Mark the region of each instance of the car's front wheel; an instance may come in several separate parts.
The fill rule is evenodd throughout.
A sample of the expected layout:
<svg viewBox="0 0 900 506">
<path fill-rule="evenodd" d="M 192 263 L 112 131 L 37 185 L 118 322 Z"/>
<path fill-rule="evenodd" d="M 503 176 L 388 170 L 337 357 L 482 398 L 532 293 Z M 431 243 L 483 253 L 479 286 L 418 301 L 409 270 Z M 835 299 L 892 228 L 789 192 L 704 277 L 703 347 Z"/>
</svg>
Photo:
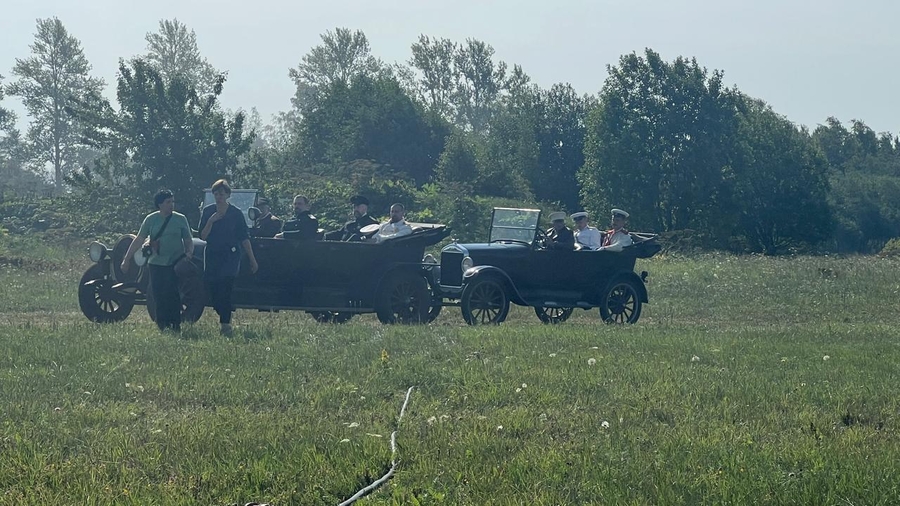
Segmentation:
<svg viewBox="0 0 900 506">
<path fill-rule="evenodd" d="M 640 316 L 642 307 L 642 302 L 640 298 L 640 291 L 635 285 L 635 281 L 624 279 L 626 280 L 615 281 L 609 286 L 602 298 L 599 310 L 601 318 L 604 322 L 622 324 L 627 323 L 632 324 L 637 322 Z"/>
<path fill-rule="evenodd" d="M 95 264 L 88 269 L 81 278 L 78 291 L 79 305 L 84 315 L 92 321 L 100 323 L 111 323 L 121 321 L 127 318 L 134 306 L 134 297 L 122 294 L 112 289 L 113 281 L 108 278 L 104 279 L 103 269 L 101 265 Z"/>
<path fill-rule="evenodd" d="M 535 307 L 534 310 L 539 319 L 544 323 L 549 324 L 556 324 L 564 322 L 570 317 L 573 312 L 574 308 L 544 307 Z"/>
<path fill-rule="evenodd" d="M 463 291 L 460 304 L 463 317 L 466 323 L 470 325 L 495 324 L 502 323 L 507 317 L 510 306 L 510 302 L 501 283 L 494 279 L 487 278 L 476 280 L 468 284 Z"/>
<path fill-rule="evenodd" d="M 426 321 L 431 301 L 425 278 L 419 275 L 402 273 L 390 274 L 381 284 L 375 304 L 376 313 L 379 320 L 385 324 L 415 324 Z"/>
</svg>

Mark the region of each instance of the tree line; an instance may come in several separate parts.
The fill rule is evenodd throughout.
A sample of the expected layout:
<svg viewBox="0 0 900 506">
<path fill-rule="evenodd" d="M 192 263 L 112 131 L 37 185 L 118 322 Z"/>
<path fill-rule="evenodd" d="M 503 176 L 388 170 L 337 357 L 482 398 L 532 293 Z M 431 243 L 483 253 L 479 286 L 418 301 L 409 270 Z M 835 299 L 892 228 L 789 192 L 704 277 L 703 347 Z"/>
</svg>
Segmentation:
<svg viewBox="0 0 900 506">
<path fill-rule="evenodd" d="M 172 189 L 190 218 L 205 186 L 221 176 L 242 187 L 256 187 L 286 213 L 291 195 L 305 192 L 314 202 L 314 211 L 325 225 L 336 226 L 346 218 L 348 196 L 358 193 L 369 195 L 377 214 L 398 200 L 408 203 L 415 220 L 448 222 L 462 240 L 481 240 L 492 205 L 538 206 L 546 210 L 586 210 L 603 223 L 611 206 L 628 209 L 636 229 L 690 236 L 694 246 L 773 254 L 795 251 L 874 252 L 900 232 L 900 139 L 889 133 L 876 133 L 858 119 L 846 124 L 832 117 L 811 131 L 779 114 L 763 101 L 724 84 L 723 71 L 709 71 L 690 57 L 666 61 L 651 49 L 625 55 L 607 67 L 609 75 L 596 95 L 580 94 L 567 82 L 543 88 L 533 83 L 523 68 L 497 60 L 490 44 L 472 38 L 461 42 L 421 35 L 412 45 L 409 60 L 389 64 L 374 56 L 364 33 L 343 28 L 327 31 L 287 74 L 296 86 L 291 107 L 265 124 L 254 111 L 226 111 L 218 100 L 228 76 L 208 63 L 199 50 L 195 33 L 177 20 L 161 20 L 158 32 L 146 34 L 147 53 L 119 61 L 114 104 L 103 97 L 104 81 L 94 77 L 78 41 L 57 18 L 39 20 L 30 56 L 16 60 L 7 82 L 0 75 L 0 94 L 20 99 L 28 113 L 28 129 L 19 133 L 12 112 L 0 109 L 0 165 L 3 175 L 1 215 L 8 230 L 26 231 L 29 221 L 41 216 L 83 235 L 132 231 L 153 192 L 162 186 Z M 55 198 L 23 206 L 22 196 L 40 185 Z"/>
</svg>

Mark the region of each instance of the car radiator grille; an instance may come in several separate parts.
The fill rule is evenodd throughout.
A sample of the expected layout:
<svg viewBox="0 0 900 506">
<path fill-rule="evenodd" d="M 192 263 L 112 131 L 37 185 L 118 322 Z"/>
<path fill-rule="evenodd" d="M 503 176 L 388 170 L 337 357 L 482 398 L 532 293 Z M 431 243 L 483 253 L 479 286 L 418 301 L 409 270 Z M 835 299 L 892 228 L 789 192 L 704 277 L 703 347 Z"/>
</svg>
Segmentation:
<svg viewBox="0 0 900 506">
<path fill-rule="evenodd" d="M 441 285 L 450 286 L 462 286 L 462 271 L 461 262 L 464 255 L 460 252 L 443 252 L 441 256 Z"/>
</svg>

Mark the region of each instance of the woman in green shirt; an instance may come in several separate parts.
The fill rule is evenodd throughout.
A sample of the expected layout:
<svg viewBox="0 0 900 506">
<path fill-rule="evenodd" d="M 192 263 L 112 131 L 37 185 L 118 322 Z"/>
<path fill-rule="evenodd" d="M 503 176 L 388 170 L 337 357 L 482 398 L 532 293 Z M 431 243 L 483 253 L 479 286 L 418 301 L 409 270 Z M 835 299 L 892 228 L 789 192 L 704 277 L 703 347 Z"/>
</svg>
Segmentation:
<svg viewBox="0 0 900 506">
<path fill-rule="evenodd" d="M 180 330 L 182 305 L 174 266 L 183 254 L 190 260 L 193 253 L 193 243 L 190 226 L 185 216 L 174 211 L 174 194 L 168 190 L 160 190 L 154 197 L 154 203 L 158 210 L 146 216 L 136 237 L 130 246 L 121 264 L 122 271 L 127 272 L 133 255 L 149 236 L 152 253 L 147 262 L 150 272 L 150 285 L 156 304 L 156 322 L 160 330 L 170 329 L 176 331 Z"/>
</svg>

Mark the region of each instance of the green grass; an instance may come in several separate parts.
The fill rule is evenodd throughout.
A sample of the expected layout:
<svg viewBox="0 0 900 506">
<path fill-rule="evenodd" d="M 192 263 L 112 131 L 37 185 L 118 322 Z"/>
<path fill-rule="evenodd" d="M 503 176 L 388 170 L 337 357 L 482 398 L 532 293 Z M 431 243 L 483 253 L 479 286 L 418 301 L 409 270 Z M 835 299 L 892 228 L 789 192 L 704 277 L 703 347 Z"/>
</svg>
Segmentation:
<svg viewBox="0 0 900 506">
<path fill-rule="evenodd" d="M 900 373 L 900 262 L 873 258 L 769 258 L 708 255 L 700 258 L 654 258 L 637 266 L 650 272 L 650 302 L 637 326 L 621 327 L 600 324 L 596 311 L 579 311 L 562 326 L 542 326 L 529 308 L 515 308 L 508 323 L 496 328 L 466 328 L 456 308 L 447 308 L 435 324 L 424 327 L 381 326 L 371 317 L 356 318 L 344 326 L 317 325 L 306 314 L 237 312 L 238 331 L 231 340 L 219 336 L 211 313 L 179 336 L 158 333 L 139 306 L 125 323 L 92 325 L 78 313 L 74 286 L 82 272 L 59 269 L 44 273 L 8 268 L 0 274 L 0 286 L 26 282 L 22 289 L 0 288 L 0 504 L 242 504 L 253 501 L 287 504 L 337 504 L 387 471 L 391 457 L 389 443 L 407 388 L 415 386 L 398 434 L 400 466 L 394 478 L 360 504 L 894 504 L 900 496 L 900 403 L 896 389 Z"/>
</svg>

